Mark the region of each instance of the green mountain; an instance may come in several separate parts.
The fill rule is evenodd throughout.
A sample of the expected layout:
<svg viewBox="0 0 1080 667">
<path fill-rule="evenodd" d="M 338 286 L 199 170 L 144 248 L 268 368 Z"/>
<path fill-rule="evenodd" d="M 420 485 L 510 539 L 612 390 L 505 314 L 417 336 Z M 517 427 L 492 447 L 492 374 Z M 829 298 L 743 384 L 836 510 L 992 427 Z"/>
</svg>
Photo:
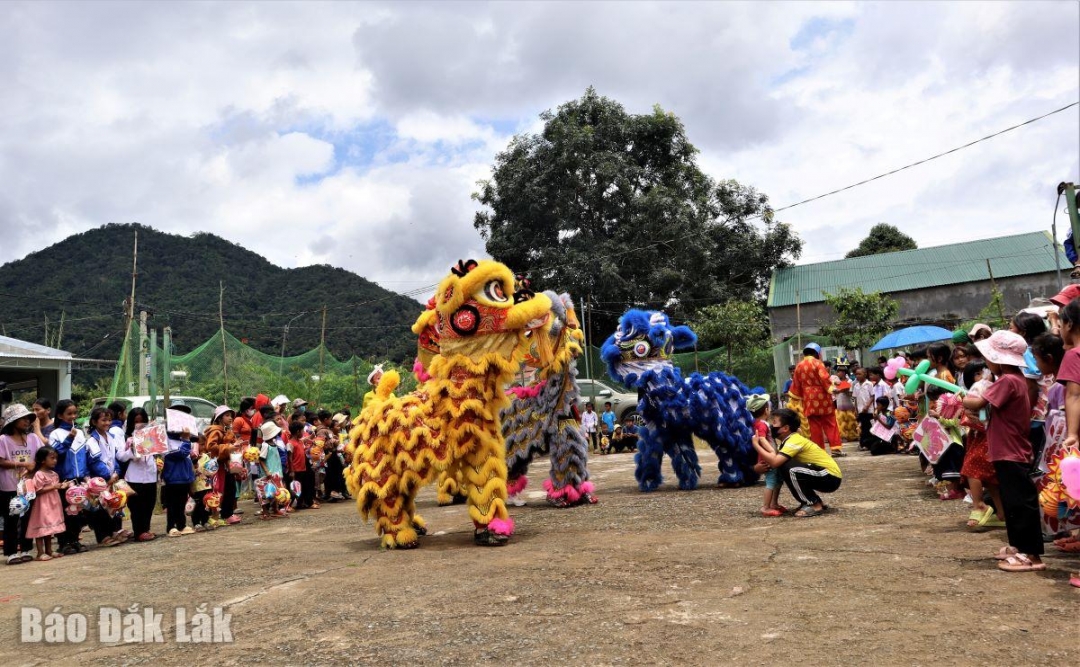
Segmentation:
<svg viewBox="0 0 1080 667">
<path fill-rule="evenodd" d="M 412 362 L 416 342 L 409 328 L 423 307 L 416 301 L 389 291 L 347 270 L 323 265 L 284 270 L 240 245 L 206 232 L 187 237 L 169 234 L 138 224 L 110 224 L 75 236 L 0 267 L 0 333 L 32 342 L 55 345 L 62 313 L 65 321 L 59 346 L 80 356 L 114 359 L 119 355 L 125 322 L 124 304 L 131 291 L 132 253 L 136 229 L 138 233 L 137 311 L 148 310 L 152 328 L 171 326 L 176 352 L 188 352 L 219 330 L 219 282 L 224 282 L 223 310 L 226 330 L 256 349 L 279 356 L 285 327 L 291 321 L 285 343 L 287 356 L 307 351 L 319 345 L 323 309 L 326 305 L 326 345 L 334 357 Z M 49 321 L 49 341 L 45 337 L 45 319 Z"/>
</svg>

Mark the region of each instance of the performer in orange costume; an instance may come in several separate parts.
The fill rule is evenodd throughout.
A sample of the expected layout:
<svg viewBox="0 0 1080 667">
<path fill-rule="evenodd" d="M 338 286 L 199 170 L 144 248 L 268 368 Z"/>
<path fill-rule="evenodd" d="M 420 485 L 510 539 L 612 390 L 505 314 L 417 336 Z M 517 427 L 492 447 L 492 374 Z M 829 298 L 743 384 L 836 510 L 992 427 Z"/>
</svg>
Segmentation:
<svg viewBox="0 0 1080 667">
<path fill-rule="evenodd" d="M 824 449 L 826 438 L 834 456 L 842 456 L 842 441 L 836 418 L 836 410 L 830 393 L 831 383 L 830 376 L 824 365 L 820 360 L 821 346 L 812 342 L 807 344 L 803 351 L 805 356 L 795 368 L 791 392 L 802 398 L 802 411 L 809 423 L 810 439 Z"/>
</svg>

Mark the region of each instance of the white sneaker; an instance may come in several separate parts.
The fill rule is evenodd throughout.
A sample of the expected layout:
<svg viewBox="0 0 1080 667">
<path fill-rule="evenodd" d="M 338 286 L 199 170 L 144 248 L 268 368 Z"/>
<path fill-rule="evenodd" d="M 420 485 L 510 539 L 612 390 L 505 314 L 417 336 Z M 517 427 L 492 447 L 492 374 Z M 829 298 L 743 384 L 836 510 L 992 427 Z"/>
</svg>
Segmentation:
<svg viewBox="0 0 1080 667">
<path fill-rule="evenodd" d="M 170 537 L 180 537 L 181 533 L 178 529 L 174 528 L 168 531 L 167 536 Z"/>
<path fill-rule="evenodd" d="M 186 526 L 185 528 L 180 531 L 179 532 L 180 535 L 187 535 L 194 534 L 196 531 L 190 526 Z"/>
<path fill-rule="evenodd" d="M 526 501 L 520 498 L 518 494 L 514 494 L 509 496 L 507 500 L 507 504 L 517 507 L 521 507 L 526 505 Z"/>
</svg>

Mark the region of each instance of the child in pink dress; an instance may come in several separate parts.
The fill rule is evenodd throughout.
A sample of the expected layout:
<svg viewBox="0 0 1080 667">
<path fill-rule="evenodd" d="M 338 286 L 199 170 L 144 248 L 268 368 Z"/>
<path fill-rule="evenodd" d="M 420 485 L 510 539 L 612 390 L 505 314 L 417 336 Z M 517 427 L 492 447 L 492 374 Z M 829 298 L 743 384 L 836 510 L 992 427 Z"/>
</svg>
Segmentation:
<svg viewBox="0 0 1080 667">
<path fill-rule="evenodd" d="M 26 533 L 27 538 L 34 538 L 37 552 L 36 561 L 47 561 L 62 555 L 52 553 L 52 535 L 64 532 L 65 524 L 59 491 L 71 485 L 70 481 L 61 483 L 58 474 L 54 471 L 58 458 L 56 450 L 48 445 L 37 450 L 35 457 L 35 466 L 32 473 L 32 481 L 36 497 L 31 509 L 30 518 Z"/>
</svg>

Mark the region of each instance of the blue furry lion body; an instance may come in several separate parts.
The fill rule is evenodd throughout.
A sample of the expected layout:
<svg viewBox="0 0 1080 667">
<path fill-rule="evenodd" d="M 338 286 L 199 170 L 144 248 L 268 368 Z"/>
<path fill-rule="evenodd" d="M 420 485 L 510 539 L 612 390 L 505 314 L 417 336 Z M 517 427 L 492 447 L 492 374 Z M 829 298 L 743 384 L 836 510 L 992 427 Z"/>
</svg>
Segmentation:
<svg viewBox="0 0 1080 667">
<path fill-rule="evenodd" d="M 630 310 L 620 318 L 618 330 L 602 346 L 601 355 L 612 378 L 639 391 L 639 413 L 645 422 L 638 430 L 639 437 L 635 476 L 642 491 L 654 491 L 662 482 L 661 466 L 664 453 L 669 456 L 681 489 L 695 489 L 702 472 L 692 438 L 696 436 L 708 443 L 718 457 L 719 483 L 734 485 L 752 483 L 759 477 L 752 470 L 757 457 L 752 445 L 753 419 L 745 405 L 745 396 L 750 392 L 738 379 L 717 371 L 704 375 L 696 372 L 685 378 L 669 359 L 676 350 L 693 348 L 697 337 L 687 326 L 671 326 L 663 312 Z"/>
</svg>

